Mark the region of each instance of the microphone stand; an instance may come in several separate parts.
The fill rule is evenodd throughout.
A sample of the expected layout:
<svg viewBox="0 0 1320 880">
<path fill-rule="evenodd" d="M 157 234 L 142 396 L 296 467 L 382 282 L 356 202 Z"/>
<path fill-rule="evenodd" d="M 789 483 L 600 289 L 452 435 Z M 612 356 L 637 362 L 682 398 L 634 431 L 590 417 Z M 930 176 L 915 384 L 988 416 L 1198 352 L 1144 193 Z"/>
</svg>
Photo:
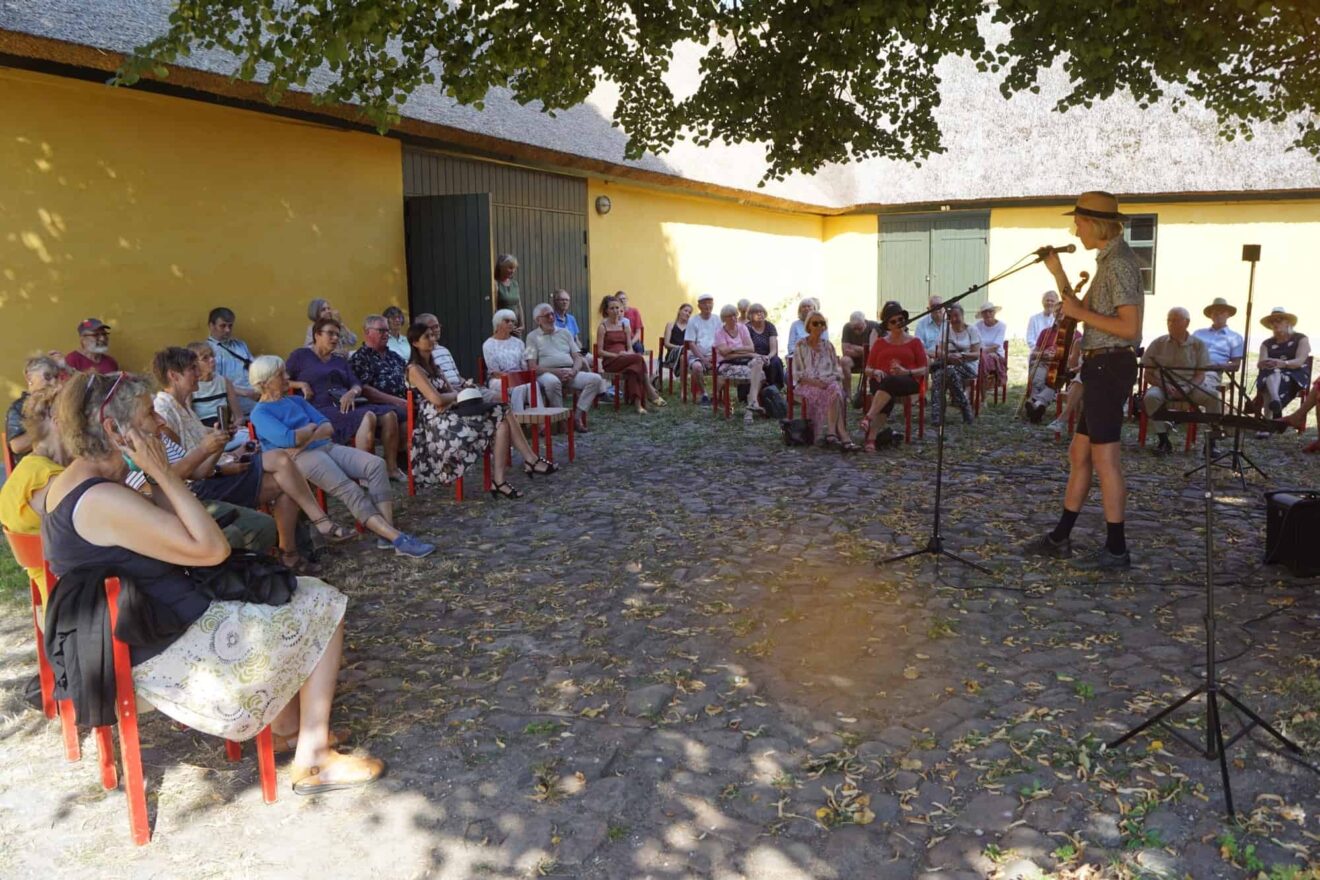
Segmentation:
<svg viewBox="0 0 1320 880">
<path fill-rule="evenodd" d="M 947 420 L 948 374 L 946 374 L 938 403 L 940 420 L 937 429 L 937 448 L 934 503 L 932 532 L 925 545 L 921 548 L 878 560 L 874 564 L 882 566 L 924 554 L 931 554 L 937 557 L 947 557 L 987 575 L 994 575 L 987 568 L 960 556 L 945 548 L 941 528 L 945 435 Z M 946 309 L 991 284 L 1043 261 L 1043 255 L 1037 251 L 1035 260 L 1005 271 L 981 284 L 971 286 L 964 292 L 942 303 L 937 308 Z M 944 370 L 949 370 L 948 354 L 949 340 L 947 323 L 941 330 L 941 362 Z M 910 319 L 908 325 L 936 310 L 932 308 Z"/>
</svg>

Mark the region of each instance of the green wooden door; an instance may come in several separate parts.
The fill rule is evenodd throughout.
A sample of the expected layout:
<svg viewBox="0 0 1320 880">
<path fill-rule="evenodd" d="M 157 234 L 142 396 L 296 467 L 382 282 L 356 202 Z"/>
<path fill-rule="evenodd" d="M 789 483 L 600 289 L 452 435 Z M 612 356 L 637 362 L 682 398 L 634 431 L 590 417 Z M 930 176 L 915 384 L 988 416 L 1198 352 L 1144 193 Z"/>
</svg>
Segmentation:
<svg viewBox="0 0 1320 880">
<path fill-rule="evenodd" d="M 946 299 L 964 292 L 973 285 L 982 283 L 988 278 L 988 213 L 976 213 L 883 216 L 879 218 L 879 260 L 877 309 L 888 300 L 897 300 L 913 315 L 926 310 L 930 294 L 937 294 Z M 990 296 L 986 291 L 980 291 L 962 302 L 969 315 Z"/>
<path fill-rule="evenodd" d="M 413 197 L 405 199 L 405 226 L 410 315 L 429 313 L 437 315 L 442 325 L 441 343 L 451 350 L 462 376 L 474 379 L 482 342 L 490 335 L 493 310 L 493 247 L 490 194 L 462 195 Z"/>
</svg>

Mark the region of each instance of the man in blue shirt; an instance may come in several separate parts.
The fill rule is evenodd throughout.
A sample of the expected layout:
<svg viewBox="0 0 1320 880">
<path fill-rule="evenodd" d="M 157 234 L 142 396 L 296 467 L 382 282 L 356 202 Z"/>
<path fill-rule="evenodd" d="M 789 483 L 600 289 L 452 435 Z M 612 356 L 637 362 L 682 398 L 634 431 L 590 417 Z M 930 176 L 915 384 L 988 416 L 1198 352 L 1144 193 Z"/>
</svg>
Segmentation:
<svg viewBox="0 0 1320 880">
<path fill-rule="evenodd" d="M 944 327 L 945 313 L 942 307 L 942 298 L 938 295 L 930 295 L 928 302 L 931 312 L 917 321 L 913 330 L 913 335 L 920 339 L 927 352 L 928 359 L 933 359 L 938 353 L 940 348 L 941 334 Z"/>
<path fill-rule="evenodd" d="M 250 415 L 260 396 L 249 382 L 248 369 L 254 358 L 248 346 L 241 340 L 233 337 L 233 331 L 236 320 L 234 312 L 227 307 L 216 307 L 209 313 L 208 320 L 210 335 L 207 341 L 215 355 L 217 374 L 231 382 L 235 388 L 244 416 Z"/>
<path fill-rule="evenodd" d="M 1211 364 L 1234 374 L 1239 368 L 1244 354 L 1244 340 L 1241 335 L 1227 327 L 1227 320 L 1236 314 L 1237 310 L 1222 297 L 1218 297 L 1202 311 L 1213 322 L 1210 327 L 1197 330 L 1193 336 L 1205 343 L 1209 353 Z M 1221 384 L 1219 373 L 1212 370 L 1216 385 Z"/>
<path fill-rule="evenodd" d="M 586 354 L 587 350 L 582 343 L 578 324 L 574 316 L 569 313 L 571 298 L 569 292 L 563 289 L 558 289 L 553 292 L 552 298 L 554 326 L 559 329 L 567 329 L 573 337 L 576 345 L 581 353 Z"/>
</svg>

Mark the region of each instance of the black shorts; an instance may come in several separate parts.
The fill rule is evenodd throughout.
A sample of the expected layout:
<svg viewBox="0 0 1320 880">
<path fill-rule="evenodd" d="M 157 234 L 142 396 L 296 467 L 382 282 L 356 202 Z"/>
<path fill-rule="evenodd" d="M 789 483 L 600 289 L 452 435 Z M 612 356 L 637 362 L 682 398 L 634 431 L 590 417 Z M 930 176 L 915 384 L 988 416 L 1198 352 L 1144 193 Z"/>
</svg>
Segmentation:
<svg viewBox="0 0 1320 880">
<path fill-rule="evenodd" d="M 918 394 L 920 386 L 916 380 L 908 375 L 887 375 L 884 379 L 878 382 L 871 380 L 871 386 L 872 392 L 883 391 L 890 395 L 890 399 L 881 412 L 887 415 L 891 412 L 898 398 Z"/>
<path fill-rule="evenodd" d="M 1126 349 L 1084 358 L 1081 369 L 1082 388 L 1082 413 L 1076 428 L 1076 434 L 1088 436 L 1092 445 L 1119 442 L 1126 407 L 1130 399 L 1137 375 L 1137 361 L 1134 351 Z"/>
</svg>

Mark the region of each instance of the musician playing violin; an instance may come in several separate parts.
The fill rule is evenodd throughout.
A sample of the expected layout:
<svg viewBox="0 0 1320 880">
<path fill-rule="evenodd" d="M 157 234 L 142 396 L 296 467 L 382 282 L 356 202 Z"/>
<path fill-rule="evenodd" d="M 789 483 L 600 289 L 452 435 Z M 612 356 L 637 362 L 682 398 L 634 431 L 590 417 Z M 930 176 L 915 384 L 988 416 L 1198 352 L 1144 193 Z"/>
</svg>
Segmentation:
<svg viewBox="0 0 1320 880">
<path fill-rule="evenodd" d="M 1107 530 L 1107 541 L 1098 551 L 1072 561 L 1074 567 L 1092 570 L 1128 569 L 1131 561 L 1125 538 L 1126 488 L 1120 461 L 1120 440 L 1125 406 L 1130 398 L 1137 374 L 1136 347 L 1140 344 L 1144 299 L 1140 260 L 1123 239 L 1123 215 L 1113 194 L 1096 191 L 1083 193 L 1067 216 L 1074 217 L 1074 233 L 1087 250 L 1097 250 L 1096 269 L 1085 301 L 1077 300 L 1057 254 L 1045 248 L 1041 259 L 1054 278 L 1061 295 L 1063 316 L 1082 322 L 1082 413 L 1069 449 L 1070 471 L 1061 517 L 1054 530 L 1033 540 L 1023 549 L 1027 554 L 1066 559 L 1072 556 L 1070 534 L 1089 493 L 1093 473 L 1098 476 Z"/>
</svg>

